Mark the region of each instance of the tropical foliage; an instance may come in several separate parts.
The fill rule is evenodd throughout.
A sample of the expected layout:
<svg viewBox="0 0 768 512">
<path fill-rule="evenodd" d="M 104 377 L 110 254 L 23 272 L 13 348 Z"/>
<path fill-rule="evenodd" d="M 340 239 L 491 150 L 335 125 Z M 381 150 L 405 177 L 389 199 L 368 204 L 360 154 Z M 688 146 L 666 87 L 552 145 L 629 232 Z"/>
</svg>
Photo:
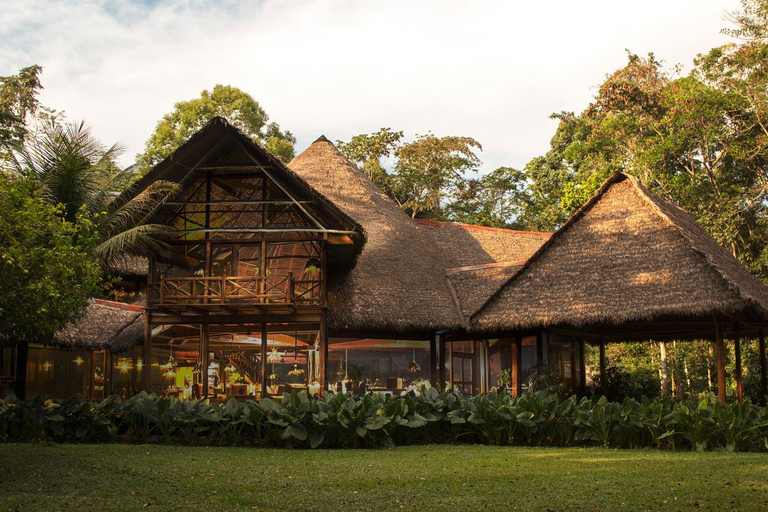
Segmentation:
<svg viewBox="0 0 768 512">
<path fill-rule="evenodd" d="M 50 440 L 57 442 L 157 442 L 167 443 L 344 448 L 379 447 L 409 444 L 466 442 L 496 445 L 574 446 L 585 445 L 632 448 L 646 447 L 692 450 L 724 449 L 728 451 L 768 450 L 768 408 L 755 407 L 751 402 L 723 404 L 709 393 L 697 401 L 680 402 L 666 399 L 609 401 L 604 397 L 578 400 L 575 396 L 560 402 L 554 394 L 530 393 L 518 398 L 496 392 L 470 397 L 431 389 L 421 396 L 392 397 L 335 393 L 319 399 L 310 398 L 305 392 L 285 394 L 281 403 L 270 399 L 240 402 L 234 399 L 220 405 L 204 400 L 179 401 L 174 397 L 138 394 L 123 404 L 117 395 L 98 403 L 75 398 L 57 401 L 36 397 L 25 403 L 11 396 L 0 402 L 0 441 Z"/>
<path fill-rule="evenodd" d="M 49 120 L 39 132 L 14 147 L 10 168 L 14 175 L 36 184 L 43 199 L 53 205 L 62 205 L 61 213 L 66 221 L 74 222 L 77 216 L 85 212 L 90 216 L 98 235 L 97 241 L 90 255 L 105 267 L 116 263 L 127 254 L 146 255 L 153 251 L 160 252 L 165 249 L 162 240 L 169 230 L 166 226 L 149 223 L 149 216 L 166 194 L 174 189 L 171 184 L 159 181 L 129 201 L 114 202 L 116 195 L 126 187 L 134 177 L 132 168 L 122 169 L 115 162 L 123 148 L 117 144 L 106 148 L 83 122 L 62 123 L 56 120 Z"/>
<path fill-rule="evenodd" d="M 62 208 L 42 202 L 33 183 L 25 180 L 12 180 L 0 173 L 0 281 L 0 345 L 49 341 L 54 332 L 76 318 L 86 307 L 89 299 L 98 289 L 100 282 L 100 269 L 88 256 L 95 243 L 94 227 L 84 211 L 77 212 L 72 222 L 61 219 Z"/>
</svg>

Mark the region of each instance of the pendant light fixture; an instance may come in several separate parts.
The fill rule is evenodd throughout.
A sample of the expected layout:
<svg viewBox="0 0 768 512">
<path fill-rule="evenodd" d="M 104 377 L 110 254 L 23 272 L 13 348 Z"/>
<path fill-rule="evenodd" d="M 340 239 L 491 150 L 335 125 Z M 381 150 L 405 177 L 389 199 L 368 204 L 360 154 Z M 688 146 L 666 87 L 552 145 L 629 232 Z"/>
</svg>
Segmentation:
<svg viewBox="0 0 768 512">
<path fill-rule="evenodd" d="M 305 371 L 304 369 L 300 367 L 297 360 L 298 354 L 297 339 L 298 335 L 296 329 L 294 337 L 294 361 L 293 365 L 291 369 L 288 373 L 289 376 L 299 376 L 304 375 Z"/>
<path fill-rule="evenodd" d="M 233 363 L 232 359 L 234 354 L 233 350 L 230 350 L 229 354 L 227 357 L 227 364 L 224 369 L 225 373 L 229 374 L 237 371 L 237 369 Z M 233 345 L 234 339 L 234 335 L 231 335 L 231 349 Z"/>
<path fill-rule="evenodd" d="M 409 366 L 407 371 L 410 373 L 414 373 L 421 372 L 422 370 L 420 366 L 415 360 L 415 341 L 412 342 L 413 346 L 413 356 L 411 364 Z"/>
</svg>

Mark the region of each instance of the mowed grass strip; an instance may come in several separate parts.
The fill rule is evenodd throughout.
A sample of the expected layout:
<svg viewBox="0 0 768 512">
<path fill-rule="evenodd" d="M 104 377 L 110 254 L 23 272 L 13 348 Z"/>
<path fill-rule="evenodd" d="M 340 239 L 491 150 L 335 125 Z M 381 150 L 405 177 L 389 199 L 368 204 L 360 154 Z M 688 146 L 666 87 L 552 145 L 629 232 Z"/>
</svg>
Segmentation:
<svg viewBox="0 0 768 512">
<path fill-rule="evenodd" d="M 0 510 L 223 510 L 483 510 L 763 510 L 768 509 L 768 454 L 686 453 L 644 450 L 608 450 L 600 448 L 543 448 L 442 445 L 400 447 L 390 450 L 305 450 L 135 445 L 62 445 L 0 444 Z"/>
</svg>

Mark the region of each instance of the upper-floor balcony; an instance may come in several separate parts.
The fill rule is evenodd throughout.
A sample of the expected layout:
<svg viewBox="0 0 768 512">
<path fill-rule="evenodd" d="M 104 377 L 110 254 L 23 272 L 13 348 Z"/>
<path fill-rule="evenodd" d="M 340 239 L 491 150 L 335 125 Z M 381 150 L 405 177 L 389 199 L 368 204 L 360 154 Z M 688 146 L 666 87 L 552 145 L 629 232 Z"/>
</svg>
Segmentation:
<svg viewBox="0 0 768 512">
<path fill-rule="evenodd" d="M 283 307 L 323 306 L 323 288 L 321 279 L 295 279 L 292 273 L 284 275 L 250 276 L 246 277 L 232 276 L 210 277 L 169 277 L 161 276 L 152 288 L 149 303 L 150 307 L 169 310 L 200 309 L 219 307 L 226 307 L 234 309 L 271 309 Z"/>
</svg>

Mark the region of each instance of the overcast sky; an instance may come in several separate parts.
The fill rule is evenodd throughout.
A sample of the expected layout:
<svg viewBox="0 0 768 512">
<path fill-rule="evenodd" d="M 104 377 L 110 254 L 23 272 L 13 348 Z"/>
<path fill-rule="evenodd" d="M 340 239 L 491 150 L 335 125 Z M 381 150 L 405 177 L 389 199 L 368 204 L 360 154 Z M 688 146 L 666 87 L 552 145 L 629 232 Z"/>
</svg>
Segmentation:
<svg viewBox="0 0 768 512">
<path fill-rule="evenodd" d="M 0 31 L 0 75 L 14 74 L 22 67 L 34 64 L 44 66 L 42 104 L 65 111 L 70 119 L 86 120 L 105 143 L 121 142 L 129 147 L 121 162 L 131 163 L 160 119 L 177 101 L 191 99 L 218 83 L 236 86 L 251 94 L 277 123 L 298 136 L 297 153 L 322 134 L 335 141 L 386 127 L 405 131 L 408 138 L 420 133 L 472 136 L 482 144 L 483 172 L 505 165 L 519 167 L 546 151 L 557 124 L 548 118 L 552 112 L 584 110 L 604 76 L 627 63 L 625 48 L 642 55 L 652 52 L 669 66 L 680 63 L 689 71 L 695 55 L 730 41 L 718 31 L 727 25 L 724 14 L 739 7 L 738 0 L 649 0 L 427 1 L 407 0 L 353 1 L 349 0 L 83 1 L 2 0 Z"/>
</svg>

